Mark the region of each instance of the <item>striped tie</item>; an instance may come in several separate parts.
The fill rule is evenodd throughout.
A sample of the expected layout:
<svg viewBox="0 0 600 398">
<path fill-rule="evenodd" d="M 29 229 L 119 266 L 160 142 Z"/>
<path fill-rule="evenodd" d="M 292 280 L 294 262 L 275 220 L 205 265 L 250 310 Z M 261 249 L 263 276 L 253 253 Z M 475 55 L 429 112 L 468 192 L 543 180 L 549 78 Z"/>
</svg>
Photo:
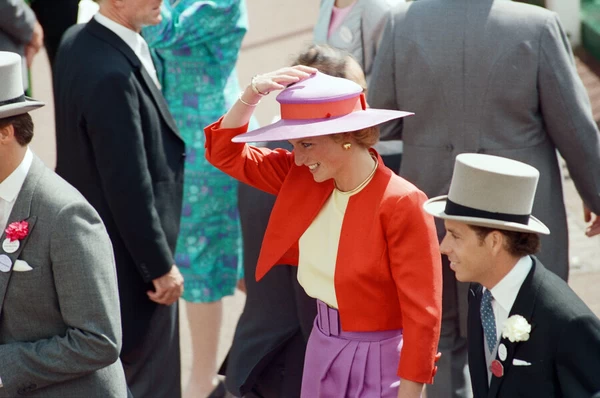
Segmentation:
<svg viewBox="0 0 600 398">
<path fill-rule="evenodd" d="M 490 355 L 492 354 L 497 342 L 496 337 L 496 326 L 494 314 L 492 304 L 493 297 L 490 291 L 486 289 L 484 292 L 482 297 L 480 310 L 483 329 L 485 338 Z"/>
</svg>

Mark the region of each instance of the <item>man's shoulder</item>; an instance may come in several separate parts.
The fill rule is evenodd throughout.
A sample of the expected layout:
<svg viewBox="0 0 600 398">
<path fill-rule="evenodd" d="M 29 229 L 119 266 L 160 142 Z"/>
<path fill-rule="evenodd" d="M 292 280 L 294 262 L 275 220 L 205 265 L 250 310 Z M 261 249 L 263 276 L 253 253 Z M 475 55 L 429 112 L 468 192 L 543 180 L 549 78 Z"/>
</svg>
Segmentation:
<svg viewBox="0 0 600 398">
<path fill-rule="evenodd" d="M 59 58 L 63 58 L 60 63 L 64 69 L 69 71 L 78 70 L 84 71 L 85 75 L 94 74 L 96 79 L 98 74 L 109 73 L 114 73 L 121 71 L 126 74 L 130 74 L 131 70 L 135 67 L 126 53 L 132 52 L 121 38 L 100 24 L 91 21 L 87 24 L 80 24 L 72 26 L 65 33 L 61 42 L 59 53 Z M 73 68 L 74 64 L 78 65 L 78 68 Z"/>
<path fill-rule="evenodd" d="M 32 200 L 43 210 L 57 213 L 66 206 L 73 205 L 80 205 L 86 207 L 92 207 L 79 191 L 52 170 L 43 164 L 39 170 L 41 174 L 36 186 Z"/>
<path fill-rule="evenodd" d="M 544 267 L 536 270 L 540 278 L 540 282 L 537 300 L 538 305 L 547 315 L 552 317 L 558 321 L 569 321 L 577 317 L 593 315 L 592 311 L 576 293 L 571 288 L 565 281 Z"/>
</svg>

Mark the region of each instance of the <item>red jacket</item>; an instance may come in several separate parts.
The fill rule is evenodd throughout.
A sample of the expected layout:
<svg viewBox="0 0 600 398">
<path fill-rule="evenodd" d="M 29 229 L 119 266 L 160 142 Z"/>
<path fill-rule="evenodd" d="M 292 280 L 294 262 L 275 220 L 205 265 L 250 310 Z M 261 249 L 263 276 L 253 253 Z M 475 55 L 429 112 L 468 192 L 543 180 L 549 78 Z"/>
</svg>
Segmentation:
<svg viewBox="0 0 600 398">
<path fill-rule="evenodd" d="M 434 358 L 436 354 L 440 330 L 442 287 L 441 257 L 433 218 L 422 211 L 422 204 L 427 198 L 420 190 L 388 169 L 379 157 L 379 166 L 371 182 L 359 193 L 350 198 L 342 226 L 334 278 L 342 330 L 348 331 L 376 331 L 402 329 L 404 341 L 398 371 L 400 378 L 425 383 L 432 383 L 435 372 Z M 259 280 L 276 264 L 298 264 L 298 240 L 317 215 L 335 187 L 332 180 L 322 183 L 316 183 L 307 167 L 296 167 L 293 153 L 282 149 L 272 150 L 231 142 L 233 137 L 246 131 L 247 126 L 234 129 L 220 129 L 219 121 L 205 128 L 206 156 L 209 162 L 224 172 L 245 183 L 278 196 L 265 234 L 255 276 Z"/>
</svg>

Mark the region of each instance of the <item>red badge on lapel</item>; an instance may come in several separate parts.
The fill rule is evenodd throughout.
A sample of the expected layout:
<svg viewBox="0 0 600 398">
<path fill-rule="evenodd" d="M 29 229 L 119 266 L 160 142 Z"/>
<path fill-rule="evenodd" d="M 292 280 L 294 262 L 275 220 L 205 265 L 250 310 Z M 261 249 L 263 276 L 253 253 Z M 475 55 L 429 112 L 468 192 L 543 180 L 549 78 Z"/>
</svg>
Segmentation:
<svg viewBox="0 0 600 398">
<path fill-rule="evenodd" d="M 499 360 L 493 360 L 491 364 L 491 369 L 492 373 L 494 376 L 499 378 L 503 376 L 504 372 L 503 366 Z"/>
</svg>

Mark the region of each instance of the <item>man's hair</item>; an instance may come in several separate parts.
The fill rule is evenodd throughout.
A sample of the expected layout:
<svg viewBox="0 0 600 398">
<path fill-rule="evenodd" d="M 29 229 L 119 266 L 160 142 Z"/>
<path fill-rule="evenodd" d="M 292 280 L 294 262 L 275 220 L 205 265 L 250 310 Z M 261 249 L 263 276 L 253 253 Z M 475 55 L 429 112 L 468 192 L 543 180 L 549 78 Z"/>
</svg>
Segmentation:
<svg viewBox="0 0 600 398">
<path fill-rule="evenodd" d="M 33 131 L 34 127 L 33 122 L 31 116 L 27 113 L 26 113 L 6 118 L 0 119 L 0 129 L 5 127 L 9 125 L 13 126 L 15 138 L 18 143 L 22 146 L 28 145 L 31 141 L 34 135 Z"/>
<path fill-rule="evenodd" d="M 503 230 L 495 228 L 482 227 L 480 226 L 468 225 L 471 229 L 475 231 L 481 242 L 493 231 L 497 231 L 503 234 L 507 238 L 505 241 L 505 249 L 512 255 L 516 257 L 521 257 L 537 253 L 540 249 L 541 245 L 539 235 L 535 233 L 531 233 L 514 231 Z"/>
</svg>

